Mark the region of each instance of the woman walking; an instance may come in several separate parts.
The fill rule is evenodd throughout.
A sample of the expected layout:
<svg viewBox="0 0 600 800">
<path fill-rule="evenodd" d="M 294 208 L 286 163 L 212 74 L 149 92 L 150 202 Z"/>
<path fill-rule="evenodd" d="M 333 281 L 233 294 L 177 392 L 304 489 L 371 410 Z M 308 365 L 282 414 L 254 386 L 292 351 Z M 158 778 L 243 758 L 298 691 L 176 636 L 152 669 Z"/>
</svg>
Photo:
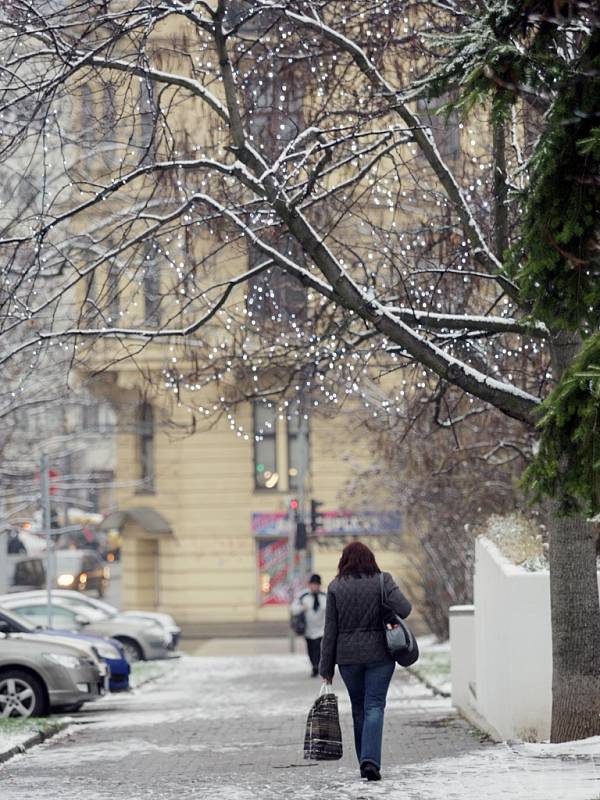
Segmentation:
<svg viewBox="0 0 600 800">
<path fill-rule="evenodd" d="M 356 751 L 362 776 L 370 780 L 380 780 L 382 734 L 387 692 L 395 667 L 395 662 L 388 650 L 386 643 L 381 595 L 381 573 L 373 553 L 367 546 L 359 542 L 353 542 L 345 547 L 340 558 L 337 576 L 328 587 L 325 628 L 323 637 L 319 672 L 324 682 L 332 683 L 336 662 L 351 699 Z M 411 604 L 402 593 L 389 573 L 383 573 L 383 587 L 385 602 L 389 609 L 403 619 L 410 614 Z"/>
</svg>

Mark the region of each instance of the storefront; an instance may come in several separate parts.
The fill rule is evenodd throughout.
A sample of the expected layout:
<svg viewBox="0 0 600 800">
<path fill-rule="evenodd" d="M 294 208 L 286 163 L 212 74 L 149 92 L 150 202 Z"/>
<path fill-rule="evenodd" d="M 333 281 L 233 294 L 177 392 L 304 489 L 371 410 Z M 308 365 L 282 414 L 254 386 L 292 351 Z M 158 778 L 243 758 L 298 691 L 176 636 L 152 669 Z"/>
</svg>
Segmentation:
<svg viewBox="0 0 600 800">
<path fill-rule="evenodd" d="M 362 538 L 375 549 L 386 551 L 385 545 L 391 542 L 397 543 L 402 529 L 402 518 L 399 510 L 355 512 L 334 510 L 320 513 L 321 526 L 315 535 L 310 537 L 307 551 L 293 551 L 295 522 L 287 513 L 252 513 L 252 534 L 256 543 L 257 601 L 260 608 L 270 606 L 287 606 L 291 594 L 296 594 L 302 587 L 307 574 L 314 570 L 322 571 L 324 579 L 328 580 L 333 576 L 330 562 L 346 543 L 356 538 Z"/>
</svg>

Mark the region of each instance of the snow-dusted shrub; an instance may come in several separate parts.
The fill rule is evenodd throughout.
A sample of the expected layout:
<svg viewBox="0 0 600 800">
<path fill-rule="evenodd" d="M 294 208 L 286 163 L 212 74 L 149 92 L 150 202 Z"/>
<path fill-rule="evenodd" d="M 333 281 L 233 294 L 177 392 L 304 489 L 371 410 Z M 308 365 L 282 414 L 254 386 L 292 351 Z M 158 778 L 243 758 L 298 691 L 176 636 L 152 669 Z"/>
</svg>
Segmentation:
<svg viewBox="0 0 600 800">
<path fill-rule="evenodd" d="M 535 520 L 527 517 L 521 512 L 513 512 L 505 515 L 494 514 L 489 517 L 482 531 L 483 535 L 494 543 L 506 558 L 516 565 L 521 566 L 530 571 L 535 571 L 548 568 L 547 547 L 545 540 L 545 527 Z"/>
</svg>

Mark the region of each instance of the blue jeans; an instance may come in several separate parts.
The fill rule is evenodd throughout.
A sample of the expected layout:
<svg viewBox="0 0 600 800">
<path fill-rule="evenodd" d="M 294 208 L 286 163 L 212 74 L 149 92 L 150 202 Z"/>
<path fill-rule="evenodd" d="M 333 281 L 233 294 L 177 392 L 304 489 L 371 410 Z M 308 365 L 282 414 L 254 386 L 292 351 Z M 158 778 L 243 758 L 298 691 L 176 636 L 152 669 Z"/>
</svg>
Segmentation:
<svg viewBox="0 0 600 800">
<path fill-rule="evenodd" d="M 360 764 L 370 761 L 380 768 L 384 713 L 388 688 L 395 668 L 395 662 L 391 660 L 376 663 L 343 665 L 339 665 L 339 671 L 348 691 L 352 707 L 356 753 Z"/>
</svg>

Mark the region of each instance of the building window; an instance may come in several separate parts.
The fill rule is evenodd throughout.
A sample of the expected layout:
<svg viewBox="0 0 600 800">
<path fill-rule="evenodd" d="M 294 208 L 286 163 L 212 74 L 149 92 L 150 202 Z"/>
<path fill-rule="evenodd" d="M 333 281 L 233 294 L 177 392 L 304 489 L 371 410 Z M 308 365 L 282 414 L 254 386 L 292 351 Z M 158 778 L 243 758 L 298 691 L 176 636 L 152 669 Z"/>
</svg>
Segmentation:
<svg viewBox="0 0 600 800">
<path fill-rule="evenodd" d="M 81 88 L 81 112 L 82 134 L 80 144 L 82 148 L 93 149 L 95 144 L 96 132 L 95 108 L 94 99 L 91 88 L 89 84 L 83 84 Z"/>
<path fill-rule="evenodd" d="M 277 469 L 277 414 L 275 405 L 259 402 L 255 402 L 253 409 L 254 439 L 254 478 L 255 488 L 273 490 L 280 488 L 280 476 Z"/>
<path fill-rule="evenodd" d="M 424 124 L 430 126 L 438 149 L 443 159 L 448 161 L 455 160 L 460 155 L 460 130 L 457 112 L 453 110 L 447 114 L 436 112 L 451 100 L 450 95 L 446 94 L 438 98 L 432 99 L 426 99 L 422 98 L 417 101 L 417 108 L 421 119 Z"/>
<path fill-rule="evenodd" d="M 161 301 L 160 270 L 154 249 L 152 248 L 147 253 L 144 262 L 144 271 L 142 279 L 144 306 L 144 320 L 146 324 L 156 327 L 160 326 L 161 320 L 160 305 Z"/>
<path fill-rule="evenodd" d="M 301 433 L 308 437 L 307 423 L 306 421 L 301 432 L 301 420 L 296 408 L 292 406 L 288 414 L 287 421 L 287 464 L 288 486 L 291 491 L 297 491 L 299 487 L 299 482 L 298 480 L 301 468 L 302 451 L 300 437 Z M 307 454 L 304 457 L 306 461 Z M 307 463 L 304 467 L 308 467 Z"/>
<path fill-rule="evenodd" d="M 154 491 L 154 476 L 155 472 L 154 455 L 154 414 L 152 405 L 144 400 L 139 409 L 139 460 L 140 476 L 142 483 L 142 489 L 146 491 Z"/>
<path fill-rule="evenodd" d="M 82 427 L 85 432 L 98 431 L 99 427 L 99 404 L 91 400 L 82 407 Z"/>
<path fill-rule="evenodd" d="M 278 323 L 292 319 L 302 320 L 305 318 L 307 305 L 305 289 L 299 280 L 293 275 L 274 265 L 249 281 L 246 305 L 252 325 L 271 321 Z M 305 264 L 303 255 L 300 248 L 289 243 L 285 247 L 281 241 L 273 245 L 281 249 L 301 267 Z M 266 260 L 265 256 L 251 245 L 248 254 L 249 268 L 253 268 Z"/>
<path fill-rule="evenodd" d="M 290 405 L 286 420 L 280 419 L 275 404 L 256 402 L 253 409 L 254 419 L 254 480 L 256 489 L 291 491 L 297 491 L 299 487 L 299 477 L 301 469 L 301 462 L 303 458 L 307 469 L 308 449 L 308 441 L 302 443 L 301 436 L 307 436 L 307 423 L 302 424 L 295 404 Z"/>
<path fill-rule="evenodd" d="M 144 80 L 140 84 L 140 89 L 138 101 L 138 105 L 136 109 L 137 117 L 137 126 L 138 142 L 139 146 L 144 152 L 143 160 L 151 162 L 156 158 L 156 142 L 155 138 L 158 115 L 158 105 L 154 96 L 152 84 Z"/>
<path fill-rule="evenodd" d="M 246 115 L 245 119 L 251 140 L 270 162 L 276 161 L 286 146 L 290 144 L 303 128 L 304 116 L 303 111 L 306 86 L 293 65 L 288 68 L 282 67 L 275 78 L 270 72 L 271 67 L 264 64 L 254 68 L 242 87 L 245 94 Z M 293 319 L 304 319 L 306 312 L 306 294 L 304 286 L 295 276 L 275 264 L 249 281 L 247 300 L 247 307 L 251 325 L 265 324 L 271 321 L 276 324 Z M 283 254 L 300 267 L 305 267 L 305 257 L 301 246 L 287 232 L 275 229 L 269 231 L 260 229 L 260 238 L 271 247 Z M 268 260 L 268 256 L 249 243 L 248 252 L 249 267 L 253 268 Z M 236 12 L 241 20 L 244 13 L 252 10 L 252 4 L 238 3 Z M 264 14 L 249 16 L 249 22 L 265 24 L 266 19 Z"/>
<path fill-rule="evenodd" d="M 108 295 L 108 315 L 109 319 L 107 321 L 113 324 L 118 323 L 120 316 L 119 279 L 119 266 L 115 261 L 111 261 L 108 268 L 108 279 L 107 283 Z"/>
<path fill-rule="evenodd" d="M 104 93 L 104 117 L 102 121 L 103 144 L 102 149 L 105 164 L 109 169 L 113 169 L 117 167 L 119 163 L 119 157 L 117 141 L 117 97 L 115 85 L 110 83 L 105 84 Z"/>
</svg>

